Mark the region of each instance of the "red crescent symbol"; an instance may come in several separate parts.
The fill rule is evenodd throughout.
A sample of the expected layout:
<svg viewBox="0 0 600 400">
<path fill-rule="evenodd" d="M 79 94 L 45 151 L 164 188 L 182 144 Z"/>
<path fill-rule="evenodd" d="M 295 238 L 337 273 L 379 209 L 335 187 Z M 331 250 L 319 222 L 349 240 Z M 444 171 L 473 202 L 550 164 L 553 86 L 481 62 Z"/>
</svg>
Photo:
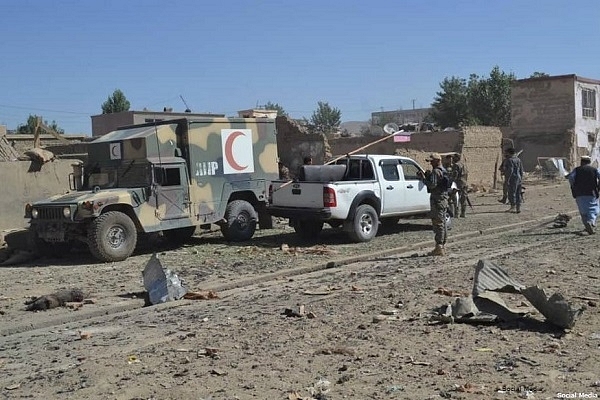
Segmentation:
<svg viewBox="0 0 600 400">
<path fill-rule="evenodd" d="M 225 146 L 225 157 L 228 163 L 232 168 L 236 170 L 241 171 L 247 168 L 247 166 L 240 166 L 235 160 L 233 154 L 233 149 L 232 149 L 234 141 L 240 136 L 246 136 L 242 132 L 236 131 L 229 135 L 226 141 Z"/>
</svg>

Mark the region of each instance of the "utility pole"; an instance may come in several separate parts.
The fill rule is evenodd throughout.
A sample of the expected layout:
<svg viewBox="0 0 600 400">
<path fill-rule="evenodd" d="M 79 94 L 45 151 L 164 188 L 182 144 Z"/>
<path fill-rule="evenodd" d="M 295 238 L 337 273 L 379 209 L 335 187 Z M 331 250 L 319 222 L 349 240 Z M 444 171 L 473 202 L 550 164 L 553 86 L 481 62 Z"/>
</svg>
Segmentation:
<svg viewBox="0 0 600 400">
<path fill-rule="evenodd" d="M 415 108 L 415 103 L 416 99 L 412 99 L 412 101 L 413 111 Z"/>
</svg>

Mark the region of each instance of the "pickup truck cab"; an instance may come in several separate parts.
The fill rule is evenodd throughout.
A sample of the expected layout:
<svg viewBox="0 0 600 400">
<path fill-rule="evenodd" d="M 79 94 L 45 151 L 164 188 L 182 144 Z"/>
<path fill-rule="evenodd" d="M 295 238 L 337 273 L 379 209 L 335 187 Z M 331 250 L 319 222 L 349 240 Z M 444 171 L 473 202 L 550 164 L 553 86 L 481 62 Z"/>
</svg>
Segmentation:
<svg viewBox="0 0 600 400">
<path fill-rule="evenodd" d="M 300 168 L 297 179 L 293 181 L 275 181 L 271 183 L 267 212 L 274 216 L 288 218 L 297 233 L 304 238 L 314 238 L 322 229 L 325 222 L 334 227 L 343 227 L 353 241 L 360 242 L 370 241 L 377 234 L 379 223 L 396 223 L 400 217 L 425 214 L 430 211 L 429 194 L 425 185 L 418 177 L 418 172 L 423 170 L 415 161 L 407 157 L 388 155 L 351 155 L 338 160 L 333 165 L 305 165 Z"/>
</svg>

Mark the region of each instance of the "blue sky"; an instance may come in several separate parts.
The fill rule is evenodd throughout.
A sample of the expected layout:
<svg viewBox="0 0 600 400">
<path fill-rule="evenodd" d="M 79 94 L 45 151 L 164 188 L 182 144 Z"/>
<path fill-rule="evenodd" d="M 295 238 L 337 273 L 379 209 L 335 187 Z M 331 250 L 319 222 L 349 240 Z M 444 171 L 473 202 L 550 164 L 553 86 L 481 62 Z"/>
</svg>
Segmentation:
<svg viewBox="0 0 600 400">
<path fill-rule="evenodd" d="M 538 71 L 554 75 L 573 74 L 600 80 L 600 4 L 597 0 L 545 1 L 507 0 L 407 0 L 371 1 L 340 0 L 270 1 L 134 0 L 83 1 L 79 0 L 3 0 L 0 4 L 0 56 L 0 123 L 12 129 L 26 122 L 29 114 L 40 115 L 49 122 L 55 121 L 67 134 L 91 133 L 91 115 L 101 114 L 101 105 L 117 88 L 123 91 L 134 110 L 186 109 L 180 95 L 194 112 L 211 112 L 235 115 L 238 110 L 260 106 L 270 101 L 282 105 L 293 118 L 310 117 L 321 100 L 342 111 L 342 121 L 367 120 L 374 111 L 429 107 L 444 77 L 488 76 L 494 65 L 523 79 Z"/>
</svg>

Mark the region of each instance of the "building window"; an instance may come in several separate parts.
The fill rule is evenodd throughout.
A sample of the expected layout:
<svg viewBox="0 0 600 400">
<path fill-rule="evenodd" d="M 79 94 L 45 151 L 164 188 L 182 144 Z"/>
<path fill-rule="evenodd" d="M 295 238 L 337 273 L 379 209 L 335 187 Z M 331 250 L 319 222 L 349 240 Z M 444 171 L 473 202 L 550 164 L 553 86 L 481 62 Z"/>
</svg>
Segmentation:
<svg viewBox="0 0 600 400">
<path fill-rule="evenodd" d="M 582 113 L 583 117 L 596 118 L 596 91 L 589 89 L 582 89 Z"/>
</svg>

